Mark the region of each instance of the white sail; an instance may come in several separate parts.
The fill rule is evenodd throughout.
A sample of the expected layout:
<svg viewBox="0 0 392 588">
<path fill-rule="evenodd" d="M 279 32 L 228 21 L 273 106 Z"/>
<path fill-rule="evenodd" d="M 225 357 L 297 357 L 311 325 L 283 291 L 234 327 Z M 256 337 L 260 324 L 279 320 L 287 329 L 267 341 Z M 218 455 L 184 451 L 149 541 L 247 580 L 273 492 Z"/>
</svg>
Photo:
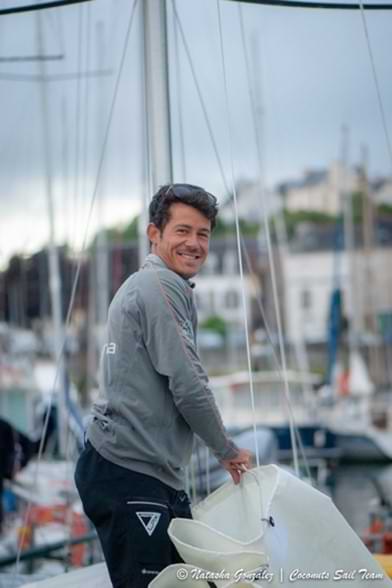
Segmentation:
<svg viewBox="0 0 392 588">
<path fill-rule="evenodd" d="M 300 588 L 305 588 L 320 582 L 325 586 L 348 585 L 354 588 L 365 585 L 392 586 L 392 582 L 386 576 L 373 557 L 333 504 L 331 499 L 286 471 L 271 465 L 252 470 L 243 476 L 241 484 L 235 487 L 230 481 L 208 497 L 193 509 L 194 519 L 175 519 L 170 525 L 169 534 L 177 549 L 187 564 L 223 576 L 213 581 L 221 588 L 244 585 L 265 586 L 288 586 L 294 583 Z M 265 578 L 250 584 L 239 582 L 235 575 L 235 571 L 251 572 L 256 566 Z M 168 585 L 163 572 L 150 584 L 156 588 L 164 588 Z M 171 574 L 175 575 L 181 566 L 172 566 Z M 181 586 L 186 587 L 194 585 L 183 579 Z M 226 565 L 225 569 L 218 570 L 219 565 Z M 222 575 L 230 571 L 230 578 Z M 191 573 L 188 581 L 194 582 Z"/>
<path fill-rule="evenodd" d="M 349 387 L 350 393 L 362 396 L 370 396 L 374 391 L 374 385 L 370 378 L 366 364 L 358 351 L 352 351 L 350 354 L 350 364 Z"/>
</svg>

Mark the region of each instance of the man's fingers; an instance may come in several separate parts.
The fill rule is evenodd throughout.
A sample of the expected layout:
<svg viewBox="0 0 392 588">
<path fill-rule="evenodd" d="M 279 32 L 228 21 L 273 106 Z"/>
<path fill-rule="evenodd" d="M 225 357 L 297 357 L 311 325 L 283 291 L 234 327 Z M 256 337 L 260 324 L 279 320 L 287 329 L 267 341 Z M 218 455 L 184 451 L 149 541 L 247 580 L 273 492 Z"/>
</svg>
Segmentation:
<svg viewBox="0 0 392 588">
<path fill-rule="evenodd" d="M 235 484 L 237 484 L 240 482 L 242 474 L 246 472 L 247 468 L 242 464 L 234 464 L 230 466 L 229 471 L 230 474 Z"/>
<path fill-rule="evenodd" d="M 238 456 L 230 460 L 225 460 L 221 462 L 223 466 L 230 474 L 235 484 L 239 483 L 243 474 L 251 467 L 252 461 L 252 454 L 249 450 L 241 449 L 240 448 Z"/>
<path fill-rule="evenodd" d="M 233 480 L 234 484 L 239 484 L 241 476 L 238 470 L 231 469 L 230 472 L 230 474 Z"/>
</svg>

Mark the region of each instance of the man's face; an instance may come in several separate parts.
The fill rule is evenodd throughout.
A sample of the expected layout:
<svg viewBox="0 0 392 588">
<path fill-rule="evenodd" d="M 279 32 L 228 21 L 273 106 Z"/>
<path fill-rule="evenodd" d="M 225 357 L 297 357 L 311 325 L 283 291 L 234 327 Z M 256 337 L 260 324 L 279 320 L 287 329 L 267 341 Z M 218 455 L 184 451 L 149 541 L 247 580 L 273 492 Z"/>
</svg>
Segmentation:
<svg viewBox="0 0 392 588">
<path fill-rule="evenodd" d="M 211 223 L 203 214 L 193 207 L 182 203 L 175 203 L 170 206 L 170 218 L 162 232 L 151 222 L 148 226 L 147 233 L 152 245 L 152 252 L 158 255 L 166 264 L 169 268 L 185 278 L 190 278 L 197 274 L 208 255 L 209 242 L 211 231 Z"/>
</svg>

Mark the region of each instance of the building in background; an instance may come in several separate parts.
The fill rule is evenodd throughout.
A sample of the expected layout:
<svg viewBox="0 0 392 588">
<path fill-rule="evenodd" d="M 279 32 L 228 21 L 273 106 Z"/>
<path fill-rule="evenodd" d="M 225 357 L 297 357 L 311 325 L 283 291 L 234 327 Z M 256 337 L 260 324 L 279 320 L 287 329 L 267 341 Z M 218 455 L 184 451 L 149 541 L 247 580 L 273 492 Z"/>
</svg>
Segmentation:
<svg viewBox="0 0 392 588">
<path fill-rule="evenodd" d="M 265 209 L 271 215 L 281 208 L 282 202 L 280 194 L 274 189 L 262 188 L 259 182 L 252 180 L 241 180 L 237 182 L 236 189 L 238 211 L 238 215 L 240 219 L 249 223 L 263 223 L 263 215 Z M 220 207 L 220 218 L 227 223 L 235 223 L 235 212 L 233 195 L 230 195 Z M 266 198 L 266 202 L 262 202 L 262 197 Z"/>
<path fill-rule="evenodd" d="M 339 261 L 334 251 L 322 251 L 287 253 L 283 261 L 286 289 L 285 303 L 286 335 L 291 342 L 301 337 L 308 344 L 326 343 L 330 297 L 335 284 L 336 275 L 339 274 L 339 281 L 343 294 L 343 311 L 346 316 L 351 316 L 353 311 L 353 293 L 355 293 L 355 310 L 357 314 L 357 324 L 364 342 L 369 338 L 369 317 L 374 314 L 380 326 L 384 316 L 392 315 L 392 242 L 389 247 L 377 248 L 368 260 L 361 250 L 357 250 L 353 256 L 354 271 L 351 276 L 348 264 L 348 255 L 345 251 L 339 254 Z"/>
<path fill-rule="evenodd" d="M 281 195 L 284 207 L 291 212 L 303 211 L 316 212 L 331 215 L 336 215 L 340 213 L 341 209 L 341 187 L 344 183 L 347 191 L 354 192 L 360 189 L 360 172 L 358 168 L 350 168 L 345 171 L 340 163 L 334 162 L 328 169 L 312 170 L 306 170 L 300 179 L 286 181 L 281 183 L 277 187 L 277 193 Z"/>
<path fill-rule="evenodd" d="M 199 275 L 195 279 L 196 285 L 195 294 L 200 324 L 211 316 L 218 315 L 231 327 L 240 328 L 244 323 L 244 316 L 242 296 L 242 288 L 240 275 L 237 245 L 235 235 L 225 238 L 212 240 L 209 255 L 207 261 Z M 243 260 L 248 320 L 251 324 L 255 297 L 260 295 L 260 287 L 257 278 L 258 244 L 257 239 L 247 239 L 243 240 L 249 256 L 250 268 L 247 264 L 246 259 Z"/>
</svg>

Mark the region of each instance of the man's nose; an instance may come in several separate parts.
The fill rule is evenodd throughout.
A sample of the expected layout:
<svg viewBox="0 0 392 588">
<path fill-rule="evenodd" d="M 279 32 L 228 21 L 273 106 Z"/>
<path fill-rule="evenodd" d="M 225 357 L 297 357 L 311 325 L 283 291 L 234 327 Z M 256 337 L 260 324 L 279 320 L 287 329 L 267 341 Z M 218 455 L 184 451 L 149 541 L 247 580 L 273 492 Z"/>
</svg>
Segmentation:
<svg viewBox="0 0 392 588">
<path fill-rule="evenodd" d="M 196 234 L 190 234 L 187 236 L 186 245 L 190 248 L 197 248 L 199 247 L 199 243 L 198 238 Z"/>
</svg>

